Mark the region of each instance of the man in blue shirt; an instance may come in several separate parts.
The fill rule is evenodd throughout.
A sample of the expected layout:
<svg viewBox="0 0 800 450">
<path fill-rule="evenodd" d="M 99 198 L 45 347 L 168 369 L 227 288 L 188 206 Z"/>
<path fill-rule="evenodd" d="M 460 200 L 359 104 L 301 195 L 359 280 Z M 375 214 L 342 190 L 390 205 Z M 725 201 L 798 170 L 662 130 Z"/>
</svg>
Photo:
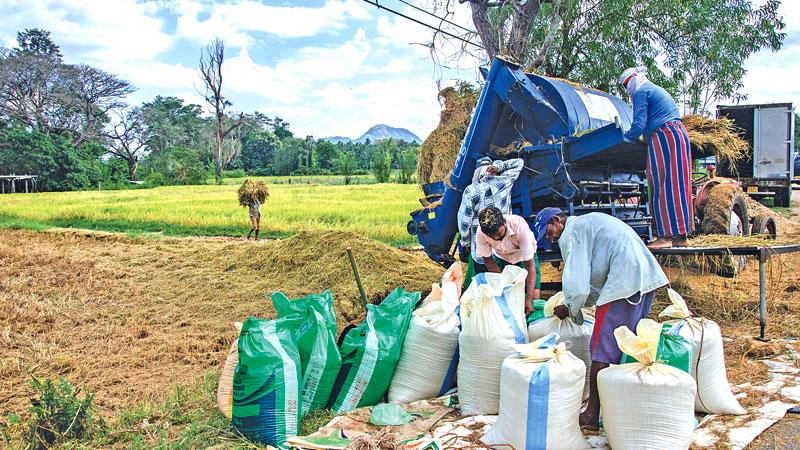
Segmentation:
<svg viewBox="0 0 800 450">
<path fill-rule="evenodd" d="M 636 142 L 642 135 L 648 144 L 648 180 L 652 191 L 651 203 L 657 239 L 648 246 L 651 248 L 668 248 L 672 246 L 684 246 L 688 244 L 687 235 L 693 232 L 694 219 L 691 186 L 691 171 L 692 163 L 689 137 L 679 115 L 678 109 L 672 97 L 662 88 L 649 81 L 644 67 L 625 69 L 619 80 L 632 99 L 634 116 L 631 128 L 624 134 L 624 139 L 629 142 Z"/>
</svg>

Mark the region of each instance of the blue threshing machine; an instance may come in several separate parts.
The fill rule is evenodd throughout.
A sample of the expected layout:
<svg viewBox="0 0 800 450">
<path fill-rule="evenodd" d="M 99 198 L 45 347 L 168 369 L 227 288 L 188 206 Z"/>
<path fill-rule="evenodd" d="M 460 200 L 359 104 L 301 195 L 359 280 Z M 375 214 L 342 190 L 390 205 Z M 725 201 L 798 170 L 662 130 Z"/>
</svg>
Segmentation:
<svg viewBox="0 0 800 450">
<path fill-rule="evenodd" d="M 496 57 L 489 70 L 482 91 L 448 183 L 440 182 L 423 185 L 426 199 L 420 200 L 427 206 L 412 213 L 407 227 L 409 233 L 416 236 L 430 258 L 446 266 L 453 262 L 456 249 L 453 244 L 457 231 L 457 215 L 464 189 L 470 184 L 478 159 L 487 155 L 493 159 L 523 158 L 525 167 L 511 192 L 513 213 L 525 217 L 531 226 L 537 211 L 549 206 L 559 206 L 573 216 L 598 211 L 611 214 L 627 223 L 643 237 L 651 237 L 651 217 L 647 200 L 646 150 L 643 144 L 633 144 L 623 141 L 623 134 L 631 126 L 632 110 L 626 102 L 609 94 L 562 80 L 526 74 L 518 66 Z"/>
</svg>

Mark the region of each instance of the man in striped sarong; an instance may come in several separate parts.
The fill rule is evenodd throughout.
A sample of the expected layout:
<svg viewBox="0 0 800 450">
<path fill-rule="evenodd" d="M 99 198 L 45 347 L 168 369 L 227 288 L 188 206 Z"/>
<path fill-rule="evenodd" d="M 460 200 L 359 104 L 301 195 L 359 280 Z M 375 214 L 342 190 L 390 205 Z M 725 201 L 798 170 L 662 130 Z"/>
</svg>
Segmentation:
<svg viewBox="0 0 800 450">
<path fill-rule="evenodd" d="M 649 81 L 644 66 L 625 70 L 619 79 L 632 99 L 634 116 L 631 128 L 624 134 L 624 139 L 629 142 L 636 142 L 642 135 L 648 144 L 648 164 L 647 171 L 651 192 L 651 203 L 657 239 L 648 245 L 651 248 L 668 248 L 674 246 L 684 246 L 688 244 L 687 236 L 693 232 L 694 218 L 691 187 L 691 173 L 692 163 L 689 137 L 680 117 L 676 104 L 670 95 L 662 88 Z"/>
</svg>

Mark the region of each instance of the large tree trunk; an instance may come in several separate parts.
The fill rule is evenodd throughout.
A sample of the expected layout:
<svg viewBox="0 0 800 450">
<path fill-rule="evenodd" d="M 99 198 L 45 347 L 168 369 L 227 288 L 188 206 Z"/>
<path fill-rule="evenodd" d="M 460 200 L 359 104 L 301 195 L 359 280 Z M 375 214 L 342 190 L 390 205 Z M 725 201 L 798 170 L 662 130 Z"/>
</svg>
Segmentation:
<svg viewBox="0 0 800 450">
<path fill-rule="evenodd" d="M 128 180 L 133 181 L 135 178 L 135 174 L 138 167 L 138 159 L 134 158 L 130 158 L 127 162 L 129 174 Z"/>
<path fill-rule="evenodd" d="M 222 153 L 223 141 L 222 132 L 223 134 L 222 125 L 222 121 L 218 114 L 216 123 L 215 140 L 215 145 L 216 145 L 214 157 L 215 159 L 215 178 L 218 185 L 222 185 Z"/>
</svg>

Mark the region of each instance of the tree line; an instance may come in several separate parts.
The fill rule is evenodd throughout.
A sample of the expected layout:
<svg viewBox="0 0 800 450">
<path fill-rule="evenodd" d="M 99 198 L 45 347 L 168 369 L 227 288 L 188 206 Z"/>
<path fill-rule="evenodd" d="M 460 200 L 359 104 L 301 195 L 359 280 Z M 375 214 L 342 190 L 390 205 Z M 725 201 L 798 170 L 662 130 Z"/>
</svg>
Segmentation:
<svg viewBox="0 0 800 450">
<path fill-rule="evenodd" d="M 102 187 L 129 187 L 131 181 L 144 181 L 147 185 L 201 184 L 214 175 L 218 183 L 224 173 L 236 176 L 342 174 L 348 183 L 352 175 L 371 171 L 378 182 L 413 182 L 418 151 L 416 144 L 393 140 L 358 143 L 333 143 L 308 136 L 295 136 L 288 122 L 279 117 L 269 117 L 261 113 L 232 113 L 227 110 L 232 105 L 223 95 L 221 78 L 225 47 L 216 39 L 206 49 L 200 61 L 200 76 L 206 88 L 206 97 L 211 115 L 204 115 L 202 106 L 171 96 L 159 96 L 138 106 L 127 106 L 125 99 L 136 88 L 118 76 L 84 64 L 65 64 L 59 47 L 45 30 L 27 29 L 17 34 L 17 48 L 0 48 L 0 174 L 38 174 L 40 188 L 46 190 L 73 190 Z"/>
</svg>

